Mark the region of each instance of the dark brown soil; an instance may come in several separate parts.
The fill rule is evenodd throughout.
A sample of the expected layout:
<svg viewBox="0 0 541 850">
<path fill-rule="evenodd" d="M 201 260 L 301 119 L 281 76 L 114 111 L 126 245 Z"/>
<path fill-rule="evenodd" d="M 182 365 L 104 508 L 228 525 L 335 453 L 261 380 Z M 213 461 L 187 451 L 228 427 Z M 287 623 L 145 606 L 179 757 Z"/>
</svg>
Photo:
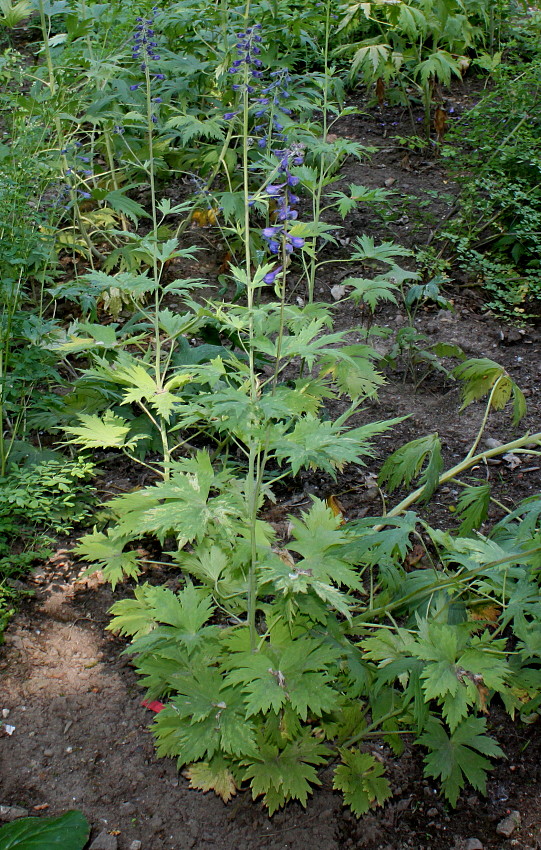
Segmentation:
<svg viewBox="0 0 541 850">
<path fill-rule="evenodd" d="M 398 759 L 383 745 L 373 745 L 373 751 L 386 766 L 394 796 L 386 806 L 358 821 L 345 810 L 327 775 L 306 809 L 294 804 L 269 819 L 261 805 L 242 792 L 227 807 L 216 796 L 191 790 L 172 760 L 157 760 L 148 728 L 153 714 L 141 705 L 142 694 L 120 641 L 105 630 L 112 601 L 132 593 L 131 586 L 121 586 L 114 592 L 97 577 L 85 580 L 67 550 L 59 550 L 28 582 L 37 592 L 7 629 L 0 659 L 4 724 L 15 727 L 11 734 L 0 734 L 0 805 L 24 806 L 34 813 L 58 814 L 69 808 L 81 808 L 93 825 L 93 837 L 105 829 L 117 836 L 119 850 L 127 850 L 133 840 L 141 840 L 143 850 L 227 850 L 240 847 L 290 850 L 356 848 L 371 850 L 469 850 L 474 847 L 541 849 L 541 742 L 538 725 L 513 724 L 494 708 L 488 723 L 506 753 L 490 775 L 486 798 L 465 790 L 455 811 L 446 806 L 436 786 L 423 778 L 421 754 L 408 748 Z M 443 440 L 446 464 L 453 464 L 466 454 L 481 422 L 484 406 L 475 403 L 460 415 L 457 384 L 429 375 L 416 389 L 409 373 L 393 372 L 376 400 L 367 404 L 358 422 L 410 414 L 379 447 L 381 456 L 370 461 L 365 469 L 347 469 L 336 483 L 305 472 L 283 494 L 283 516 L 311 493 L 339 496 L 349 519 L 382 512 L 381 497 L 369 478 L 379 467 L 382 456 L 408 440 L 437 430 Z M 459 187 L 447 177 L 438 158 L 406 153 L 391 137 L 411 132 L 408 115 L 397 108 L 381 113 L 376 107 L 369 115 L 349 118 L 335 131 L 379 148 L 368 165 L 348 160 L 343 170 L 343 182 L 393 188 L 398 215 L 384 227 L 369 213 L 357 213 L 345 235 L 367 232 L 412 246 L 422 245 L 449 211 L 449 200 L 433 197 L 421 220 L 405 195 L 428 199 L 427 190 L 455 194 Z M 489 357 L 503 364 L 526 393 L 529 413 L 517 430 L 506 412 L 492 416 L 485 436 L 505 442 L 529 430 L 540 430 L 541 333 L 534 326 L 518 331 L 486 312 L 479 291 L 454 285 L 446 294 L 454 300 L 455 312 L 427 310 L 418 315 L 417 325 L 430 339 L 457 342 L 470 357 Z M 541 476 L 537 459 L 522 458 L 520 463 L 502 461 L 474 472 L 481 478 L 490 477 L 496 497 L 509 507 L 540 490 Z M 452 487 L 437 494 L 430 507 L 430 521 L 453 527 L 450 505 L 455 497 Z M 496 832 L 496 825 L 512 811 L 520 812 L 521 822 L 508 839 Z M 377 316 L 377 322 L 397 329 L 407 320 L 403 311 L 394 307 Z M 317 297 L 332 301 L 330 290 L 342 274 L 334 267 L 332 279 L 319 279 Z M 456 116 L 468 104 L 469 93 L 462 89 L 453 95 Z M 338 312 L 337 328 L 352 326 L 351 307 Z M 150 581 L 176 582 L 174 572 L 146 576 Z M 105 476 L 112 487 L 122 485 L 118 471 Z M 359 341 L 359 334 L 351 332 L 351 341 Z"/>
</svg>

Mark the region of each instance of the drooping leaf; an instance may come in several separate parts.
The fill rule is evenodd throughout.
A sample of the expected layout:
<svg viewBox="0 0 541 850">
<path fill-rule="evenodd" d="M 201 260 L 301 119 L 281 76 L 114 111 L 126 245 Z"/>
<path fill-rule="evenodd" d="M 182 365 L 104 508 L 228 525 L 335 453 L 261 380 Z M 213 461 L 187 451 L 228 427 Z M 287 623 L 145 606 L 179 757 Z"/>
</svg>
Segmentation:
<svg viewBox="0 0 541 850">
<path fill-rule="evenodd" d="M 466 486 L 460 495 L 457 504 L 457 510 L 458 514 L 463 516 L 461 524 L 458 530 L 458 536 L 468 536 L 474 529 L 478 529 L 487 517 L 490 500 L 490 493 L 491 489 L 489 484 L 485 483 L 477 486 Z"/>
<path fill-rule="evenodd" d="M 428 460 L 427 465 L 419 482 L 420 486 L 425 485 L 424 497 L 428 499 L 436 489 L 443 466 L 441 454 L 441 444 L 437 432 L 409 442 L 397 450 L 387 458 L 380 471 L 379 482 L 387 485 L 388 491 L 392 492 L 402 486 L 407 487 L 419 474 L 426 460 Z"/>
</svg>

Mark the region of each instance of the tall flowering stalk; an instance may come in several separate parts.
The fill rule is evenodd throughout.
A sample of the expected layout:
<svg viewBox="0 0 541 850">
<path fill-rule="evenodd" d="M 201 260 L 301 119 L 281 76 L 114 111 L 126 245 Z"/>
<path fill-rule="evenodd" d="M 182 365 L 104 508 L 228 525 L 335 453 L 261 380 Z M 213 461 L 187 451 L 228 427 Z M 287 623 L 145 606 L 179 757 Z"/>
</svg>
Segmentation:
<svg viewBox="0 0 541 850">
<path fill-rule="evenodd" d="M 300 200 L 294 191 L 300 180 L 291 170 L 304 162 L 303 146 L 289 143 L 285 124 L 292 111 L 288 106 L 290 75 L 286 69 L 271 73 L 271 84 L 262 85 L 261 26 L 256 24 L 238 35 L 236 45 L 237 55 L 228 72 L 236 77 L 232 87 L 239 95 L 238 107 L 223 117 L 230 121 L 238 116 L 241 122 L 244 211 L 244 253 L 248 324 L 248 342 L 247 349 L 250 373 L 250 398 L 254 406 L 258 405 L 260 388 L 255 365 L 255 352 L 253 320 L 255 291 L 260 284 L 274 285 L 280 301 L 280 319 L 276 347 L 274 374 L 270 385 L 271 393 L 275 393 L 279 372 L 283 338 L 287 266 L 294 251 L 304 246 L 304 240 L 292 232 L 292 227 L 298 216 L 296 206 Z M 263 269 L 252 277 L 251 264 L 250 215 L 254 200 L 250 187 L 250 176 L 255 168 L 248 158 L 254 135 L 259 134 L 258 147 L 276 158 L 277 162 L 269 182 L 267 178 L 257 196 L 264 194 L 272 207 L 272 223 L 263 229 L 262 234 L 269 252 L 278 262 L 263 275 Z M 257 598 L 256 570 L 257 566 L 256 523 L 262 488 L 263 476 L 268 456 L 269 433 L 266 437 L 260 434 L 250 437 L 248 448 L 248 473 L 246 481 L 246 498 L 250 520 L 251 548 L 251 561 L 248 576 L 247 618 L 250 631 L 252 651 L 256 650 L 258 637 L 255 625 Z M 261 120 L 264 116 L 268 118 L 265 124 Z"/>
<path fill-rule="evenodd" d="M 156 198 L 155 175 L 153 144 L 154 126 L 158 121 L 157 111 L 161 98 L 153 95 L 153 82 L 165 79 L 165 75 L 151 67 L 162 58 L 157 51 L 159 45 L 155 39 L 154 23 L 158 8 L 154 5 L 148 17 L 140 16 L 136 18 L 136 25 L 133 35 L 132 58 L 140 63 L 140 69 L 144 75 L 143 83 L 134 83 L 129 87 L 133 92 L 143 85 L 145 93 L 149 163 L 148 169 L 151 200 L 152 231 L 151 229 L 153 274 L 155 284 L 154 321 L 155 355 L 154 364 L 157 393 L 164 390 L 161 358 L 162 352 L 159 318 L 160 296 L 159 289 L 160 273 L 158 267 L 158 220 Z M 166 425 L 163 417 L 156 423 L 160 433 L 164 458 L 164 478 L 169 479 L 171 455 Z"/>
<path fill-rule="evenodd" d="M 255 367 L 254 325 L 253 317 L 254 305 L 254 288 L 251 275 L 250 222 L 250 210 L 252 202 L 249 189 L 249 172 L 248 149 L 250 96 L 255 91 L 254 82 L 260 78 L 262 62 L 259 58 L 261 40 L 260 25 L 256 24 L 238 35 L 236 47 L 237 55 L 229 70 L 230 74 L 242 76 L 242 82 L 233 84 L 233 89 L 241 93 L 243 154 L 244 236 L 245 267 L 247 283 L 247 302 L 249 322 L 248 332 L 249 336 L 248 349 L 250 380 L 250 399 L 254 405 L 257 401 L 259 392 Z M 263 470 L 259 440 L 252 436 L 249 441 L 248 462 L 248 473 L 246 481 L 246 498 L 250 523 L 250 563 L 248 573 L 247 602 L 247 619 L 250 635 L 251 651 L 256 652 L 258 637 L 256 627 L 257 589 L 257 555 L 256 522 L 260 498 Z M 236 113 L 231 113 L 228 117 L 232 118 Z"/>
</svg>

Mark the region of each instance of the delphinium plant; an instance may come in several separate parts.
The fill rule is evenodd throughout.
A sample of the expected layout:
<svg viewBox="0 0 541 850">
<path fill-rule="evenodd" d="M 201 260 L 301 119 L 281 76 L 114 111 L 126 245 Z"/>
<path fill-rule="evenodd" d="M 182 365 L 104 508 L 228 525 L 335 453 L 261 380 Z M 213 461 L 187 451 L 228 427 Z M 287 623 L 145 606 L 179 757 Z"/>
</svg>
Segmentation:
<svg viewBox="0 0 541 850">
<path fill-rule="evenodd" d="M 170 326 L 178 324 L 178 337 L 159 340 L 160 357 L 172 366 L 174 343 L 196 329 L 202 318 L 214 325 L 221 336 L 234 342 L 207 363 L 171 367 L 169 384 L 148 383 L 148 358 L 128 366 L 127 355 L 114 355 L 108 378 L 126 386 L 122 404 L 136 403 L 153 417 L 158 409 L 165 430 L 190 432 L 201 447 L 181 457 L 163 454 L 163 481 L 110 503 L 112 521 L 107 532 L 97 531 L 83 538 L 77 551 L 100 565 L 113 583 L 142 569 L 137 543 L 145 534 L 176 541 L 173 561 L 194 578 L 178 596 L 162 588 L 156 598 L 193 617 L 194 637 L 213 610 L 222 610 L 223 626 L 204 627 L 205 638 L 188 647 L 174 639 L 180 655 L 172 662 L 181 692 L 164 682 L 150 687 L 154 697 L 170 692 L 173 702 L 158 718 L 157 733 L 159 752 L 177 756 L 180 765 L 189 765 L 194 786 L 218 788 L 226 799 L 243 780 L 251 783 L 254 796 L 263 794 L 271 811 L 293 797 L 305 802 L 310 786 L 319 782 L 316 767 L 334 758 L 323 737 L 314 733 L 314 723 L 343 703 L 340 663 L 348 649 L 327 645 L 325 625 L 330 615 L 340 632 L 351 614 L 346 589 L 360 590 L 359 579 L 337 552 L 345 540 L 338 517 L 318 501 L 299 523 L 292 551 L 283 551 L 272 527 L 259 516 L 265 498 L 272 497 L 274 483 L 304 467 L 322 468 L 332 475 L 347 462 L 361 463 L 373 436 L 386 430 L 392 423 L 375 423 L 351 429 L 346 426 L 366 395 L 374 392 L 378 381 L 368 358 L 355 357 L 339 347 L 343 334 L 325 332 L 331 321 L 330 309 L 320 304 L 303 308 L 288 306 L 284 295 L 288 256 L 303 243 L 292 234 L 296 181 L 291 169 L 302 160 L 302 152 L 283 137 L 276 151 L 275 182 L 264 181 L 260 194 L 275 203 L 276 219 L 263 233 L 275 261 L 253 268 L 248 237 L 244 265 L 230 270 L 246 291 L 246 304 L 234 306 L 209 301 L 204 307 L 191 303 L 193 327 L 168 312 Z M 244 128 L 243 149 L 244 227 L 249 236 L 253 196 L 250 183 L 248 122 L 254 75 L 261 70 L 258 54 L 259 28 L 248 28 L 238 40 L 238 57 L 234 64 Z M 127 422 L 111 411 L 102 416 L 83 416 L 79 427 L 68 429 L 80 445 L 128 448 L 135 446 Z M 378 764 L 370 756 L 360 762 L 366 776 L 361 807 L 388 794 Z M 128 605 L 145 634 L 156 617 L 148 606 L 154 591 L 144 585 Z M 323 398 L 349 387 L 351 400 L 335 423 L 319 418 Z M 205 742 L 187 704 L 202 687 L 209 701 L 202 714 Z M 275 285 L 279 300 L 258 304 L 255 297 L 262 286 Z M 351 374 L 334 390 L 332 376 L 343 365 Z M 121 608 L 116 610 L 114 627 L 127 631 Z M 208 450 L 218 443 L 230 454 L 212 457 Z M 351 379 L 362 374 L 369 370 L 360 390 Z M 147 636 L 161 653 L 158 631 Z M 104 358 L 96 371 L 104 376 L 108 365 Z M 155 312 L 163 334 L 163 310 Z M 306 375 L 295 377 L 302 359 Z M 298 548 L 302 560 L 297 564 L 292 553 Z M 269 763 L 278 765 L 269 778 Z"/>
</svg>

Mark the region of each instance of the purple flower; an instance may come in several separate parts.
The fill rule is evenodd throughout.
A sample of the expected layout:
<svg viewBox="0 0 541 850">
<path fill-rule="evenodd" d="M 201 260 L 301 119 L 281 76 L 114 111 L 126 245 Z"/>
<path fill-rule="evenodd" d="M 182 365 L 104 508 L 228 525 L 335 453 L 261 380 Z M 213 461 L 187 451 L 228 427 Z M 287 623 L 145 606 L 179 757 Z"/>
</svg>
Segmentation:
<svg viewBox="0 0 541 850">
<path fill-rule="evenodd" d="M 161 57 L 156 51 L 158 45 L 157 41 L 151 39 L 155 32 L 152 28 L 156 11 L 156 7 L 150 12 L 150 17 L 145 19 L 140 16 L 136 18 L 137 24 L 134 29 L 132 55 L 135 60 L 142 59 L 141 69 L 145 72 L 148 61 L 159 61 Z"/>
<path fill-rule="evenodd" d="M 238 34 L 236 43 L 237 57 L 232 63 L 228 71 L 232 74 L 236 74 L 244 65 L 249 67 L 252 77 L 259 78 L 261 74 L 259 70 L 263 65 L 262 61 L 257 57 L 262 52 L 258 45 L 262 42 L 262 38 L 259 32 L 261 28 L 261 24 L 257 24 L 252 27 L 250 27 L 244 32 Z M 247 92 L 252 92 L 255 90 L 250 86 L 246 86 Z"/>
<path fill-rule="evenodd" d="M 264 276 L 263 281 L 268 285 L 272 285 L 278 275 L 282 270 L 282 266 L 280 265 L 275 267 L 272 271 L 269 272 Z"/>
<path fill-rule="evenodd" d="M 300 248 L 304 246 L 305 242 L 304 238 L 291 236 L 290 235 L 289 240 L 293 248 Z"/>
</svg>

